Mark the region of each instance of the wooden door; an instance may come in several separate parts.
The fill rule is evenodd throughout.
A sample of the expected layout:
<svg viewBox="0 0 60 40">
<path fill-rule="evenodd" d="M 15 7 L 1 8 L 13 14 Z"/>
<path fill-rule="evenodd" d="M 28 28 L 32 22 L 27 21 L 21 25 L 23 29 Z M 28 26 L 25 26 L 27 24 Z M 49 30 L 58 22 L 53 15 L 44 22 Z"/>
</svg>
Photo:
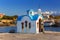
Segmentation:
<svg viewBox="0 0 60 40">
<path fill-rule="evenodd" d="M 39 32 L 41 32 L 41 19 L 39 19 Z"/>
</svg>

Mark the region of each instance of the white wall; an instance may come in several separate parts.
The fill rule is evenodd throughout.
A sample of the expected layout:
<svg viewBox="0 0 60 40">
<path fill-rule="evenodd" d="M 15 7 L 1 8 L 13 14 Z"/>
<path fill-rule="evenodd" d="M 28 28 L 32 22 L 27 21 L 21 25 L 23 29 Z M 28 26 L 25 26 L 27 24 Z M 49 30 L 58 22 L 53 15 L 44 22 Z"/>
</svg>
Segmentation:
<svg viewBox="0 0 60 40">
<path fill-rule="evenodd" d="M 42 17 L 40 15 L 36 21 L 36 32 L 39 33 L 39 20 L 40 18 L 42 21 Z M 38 22 L 38 26 L 37 24 Z"/>
<path fill-rule="evenodd" d="M 17 21 L 17 32 L 19 32 L 19 33 L 36 33 L 36 21 L 31 21 L 30 18 L 26 16 L 22 18 L 22 20 L 21 21 Z M 26 29 L 26 27 L 24 26 L 24 32 L 22 32 L 22 25 L 21 25 L 21 22 L 25 22 L 25 21 L 28 21 L 28 23 L 31 22 L 31 29 Z M 28 27 L 29 27 L 29 24 L 28 24 Z M 24 25 L 25 25 L 25 24 Z"/>
</svg>

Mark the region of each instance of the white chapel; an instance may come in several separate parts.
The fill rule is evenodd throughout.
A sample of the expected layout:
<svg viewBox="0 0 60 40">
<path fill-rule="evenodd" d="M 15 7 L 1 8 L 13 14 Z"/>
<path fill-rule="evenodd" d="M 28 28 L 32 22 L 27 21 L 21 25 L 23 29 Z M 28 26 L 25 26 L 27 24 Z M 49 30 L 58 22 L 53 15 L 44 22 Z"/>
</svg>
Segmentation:
<svg viewBox="0 0 60 40">
<path fill-rule="evenodd" d="M 34 10 L 32 9 L 30 10 L 28 10 L 26 15 L 24 15 L 18 16 L 17 21 L 17 32 L 20 33 L 39 33 L 40 32 L 40 28 L 41 20 L 43 20 L 43 18 L 42 14 L 38 13 L 39 12 L 34 12 Z"/>
</svg>

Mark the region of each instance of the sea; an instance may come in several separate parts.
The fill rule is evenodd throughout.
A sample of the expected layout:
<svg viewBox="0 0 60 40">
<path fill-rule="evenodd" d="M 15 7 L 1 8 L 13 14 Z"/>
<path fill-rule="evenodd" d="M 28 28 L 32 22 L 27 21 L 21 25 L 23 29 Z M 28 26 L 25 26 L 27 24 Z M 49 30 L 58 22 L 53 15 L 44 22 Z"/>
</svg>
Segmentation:
<svg viewBox="0 0 60 40">
<path fill-rule="evenodd" d="M 8 33 L 13 30 L 16 32 L 17 32 L 17 27 L 15 26 L 0 26 L 0 33 Z"/>
<path fill-rule="evenodd" d="M 50 27 L 49 25 L 48 27 L 44 27 L 45 32 L 46 31 L 49 31 L 60 32 L 60 27 L 56 27 L 52 26 Z"/>
<path fill-rule="evenodd" d="M 17 32 L 17 27 L 15 26 L 3 26 L 5 27 L 1 26 L 0 27 L 0 33 L 8 33 L 12 30 L 16 30 L 14 31 Z M 49 27 L 44 26 L 44 31 L 51 31 L 60 32 L 60 27 L 56 27 L 50 26 L 52 27 L 48 26 Z"/>
</svg>

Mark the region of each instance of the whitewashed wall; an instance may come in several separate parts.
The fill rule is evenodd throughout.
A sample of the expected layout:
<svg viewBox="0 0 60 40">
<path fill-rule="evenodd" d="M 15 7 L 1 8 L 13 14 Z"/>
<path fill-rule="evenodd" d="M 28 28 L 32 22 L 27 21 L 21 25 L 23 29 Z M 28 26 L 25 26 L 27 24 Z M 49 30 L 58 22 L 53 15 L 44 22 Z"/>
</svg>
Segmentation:
<svg viewBox="0 0 60 40">
<path fill-rule="evenodd" d="M 19 33 L 37 33 L 37 31 L 36 31 L 36 21 L 31 21 L 30 18 L 26 16 L 22 18 L 22 20 L 21 21 L 17 21 L 17 32 L 19 32 Z M 30 22 L 31 23 L 31 29 L 26 29 L 26 27 L 24 26 L 24 32 L 22 32 L 22 25 L 21 25 L 21 22 L 25 22 L 25 21 L 28 21 L 28 23 Z M 28 27 L 29 27 L 29 24 L 28 24 Z M 25 25 L 25 24 L 24 24 Z"/>
<path fill-rule="evenodd" d="M 36 32 L 39 33 L 39 24 L 38 25 L 37 23 L 39 23 L 39 18 L 40 19 L 42 20 L 42 17 L 40 15 L 37 20 L 36 19 Z"/>
</svg>

